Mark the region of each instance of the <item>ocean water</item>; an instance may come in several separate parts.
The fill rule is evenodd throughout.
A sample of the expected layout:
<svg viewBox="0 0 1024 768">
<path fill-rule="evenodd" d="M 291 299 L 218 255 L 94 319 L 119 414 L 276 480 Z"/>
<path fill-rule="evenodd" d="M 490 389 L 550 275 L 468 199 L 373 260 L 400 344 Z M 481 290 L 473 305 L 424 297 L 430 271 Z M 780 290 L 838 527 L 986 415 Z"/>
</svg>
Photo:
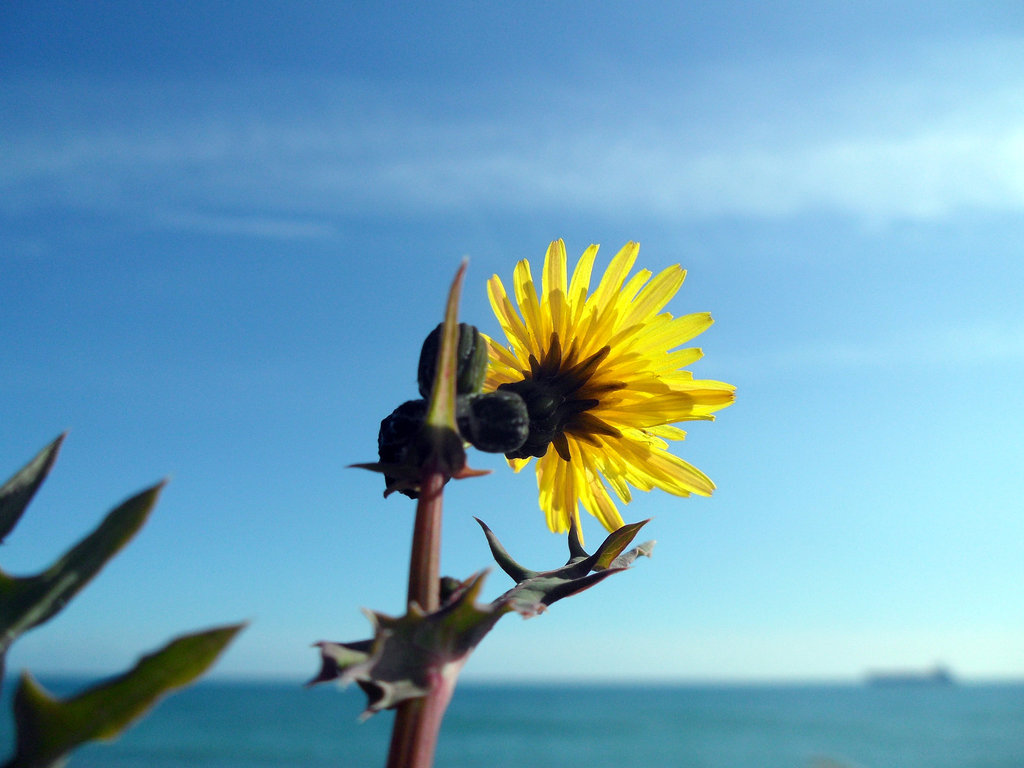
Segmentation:
<svg viewBox="0 0 1024 768">
<path fill-rule="evenodd" d="M 443 727 L 436 760 L 436 768 L 614 768 L 637 765 L 704 768 L 1024 768 L 1024 684 L 929 686 L 697 686 L 499 685 L 463 684 L 458 688 Z M 241 768 L 251 766 L 310 768 L 384 765 L 392 715 L 385 712 L 359 724 L 364 699 L 358 688 L 323 687 L 307 690 L 297 684 L 204 682 L 171 696 L 116 742 L 88 746 L 73 754 L 69 768 Z M 13 747 L 9 699 L 13 681 L 7 678 L 0 740 L 4 759 Z M 53 692 L 75 690 L 69 681 L 43 680 Z"/>
</svg>

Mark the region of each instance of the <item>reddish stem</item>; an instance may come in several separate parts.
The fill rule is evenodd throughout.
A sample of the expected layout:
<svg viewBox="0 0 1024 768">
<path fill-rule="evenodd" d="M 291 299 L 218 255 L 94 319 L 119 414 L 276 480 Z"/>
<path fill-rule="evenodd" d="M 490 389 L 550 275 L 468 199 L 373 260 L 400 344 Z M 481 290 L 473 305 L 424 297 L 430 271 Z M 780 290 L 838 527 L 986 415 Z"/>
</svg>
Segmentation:
<svg viewBox="0 0 1024 768">
<path fill-rule="evenodd" d="M 436 611 L 440 604 L 440 551 L 442 500 L 445 476 L 437 470 L 425 473 L 417 505 L 410 564 L 408 602 L 415 602 L 426 612 Z M 387 768 L 431 768 L 442 718 L 452 694 L 455 682 L 453 677 L 450 681 L 441 679 L 432 680 L 431 690 L 425 697 L 406 701 L 398 706 L 394 723 Z"/>
<path fill-rule="evenodd" d="M 414 527 L 408 586 L 408 603 L 416 602 L 426 614 L 440 609 L 440 553 L 443 486 L 453 471 L 464 469 L 464 453 L 455 428 L 456 351 L 459 335 L 457 316 L 458 301 L 466 267 L 465 259 L 457 272 L 450 289 L 446 306 L 444 330 L 438 351 L 434 384 L 426 419 L 426 435 L 433 443 L 433 449 L 422 473 Z M 451 697 L 460 666 L 430 670 L 430 690 L 424 697 L 407 701 L 398 706 L 394 723 L 387 768 L 431 768 L 441 721 Z M 455 437 L 462 464 L 442 467 L 442 462 L 451 462 L 451 437 Z"/>
<path fill-rule="evenodd" d="M 439 471 L 427 471 L 420 487 L 414 526 L 408 588 L 408 602 L 416 602 L 427 614 L 440 608 L 440 553 L 444 475 Z"/>
</svg>

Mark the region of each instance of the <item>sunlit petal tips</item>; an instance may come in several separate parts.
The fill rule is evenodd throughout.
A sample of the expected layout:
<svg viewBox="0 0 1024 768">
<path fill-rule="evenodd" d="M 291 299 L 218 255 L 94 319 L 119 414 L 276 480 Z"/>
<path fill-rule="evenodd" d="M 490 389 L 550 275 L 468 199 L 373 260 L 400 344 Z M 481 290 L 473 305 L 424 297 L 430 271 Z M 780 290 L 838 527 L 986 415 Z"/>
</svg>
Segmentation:
<svg viewBox="0 0 1024 768">
<path fill-rule="evenodd" d="M 714 412 L 733 403 L 734 386 L 718 381 L 695 379 L 684 367 L 702 357 L 701 349 L 681 347 L 712 325 L 710 314 L 697 313 L 676 317 L 662 311 L 683 284 L 686 272 L 676 264 L 655 276 L 643 269 L 630 277 L 640 246 L 631 241 L 617 253 L 591 293 L 592 270 L 598 246 L 590 245 L 569 274 L 563 240 L 550 244 L 540 276 L 540 293 L 528 261 L 520 261 L 514 270 L 511 297 L 497 274 L 488 283 L 489 300 L 509 344 L 508 348 L 488 338 L 490 362 L 485 390 L 506 389 L 521 395 L 530 414 L 530 434 L 522 447 L 506 456 L 516 471 L 536 457 L 540 505 L 553 532 L 568 531 L 571 519 L 578 523 L 580 505 L 612 531 L 624 525 L 612 495 L 625 504 L 631 499 L 630 487 L 642 490 L 661 489 L 678 496 L 709 495 L 715 486 L 704 473 L 667 451 L 668 440 L 683 440 L 685 432 L 672 424 L 696 420 L 714 420 Z"/>
</svg>

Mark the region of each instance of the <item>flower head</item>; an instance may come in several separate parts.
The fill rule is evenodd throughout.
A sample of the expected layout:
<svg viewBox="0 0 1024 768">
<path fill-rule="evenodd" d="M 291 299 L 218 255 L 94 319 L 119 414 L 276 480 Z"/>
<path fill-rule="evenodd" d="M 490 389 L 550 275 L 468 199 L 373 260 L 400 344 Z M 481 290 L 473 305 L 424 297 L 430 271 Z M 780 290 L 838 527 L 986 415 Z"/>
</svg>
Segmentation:
<svg viewBox="0 0 1024 768">
<path fill-rule="evenodd" d="M 521 260 L 514 269 L 514 304 L 496 274 L 487 284 L 491 305 L 511 346 L 505 347 L 488 338 L 490 361 L 485 388 L 512 390 L 525 400 L 530 418 L 530 434 L 521 448 L 505 455 L 517 472 L 536 457 L 540 505 L 552 531 L 562 532 L 579 519 L 579 503 L 612 531 L 624 525 L 607 487 L 624 503 L 631 501 L 631 486 L 645 491 L 658 487 L 677 496 L 709 495 L 715 486 L 705 474 L 669 452 L 667 440 L 683 440 L 685 432 L 673 424 L 685 421 L 714 419 L 714 412 L 733 403 L 734 386 L 721 382 L 695 379 L 684 367 L 703 356 L 699 348 L 678 349 L 713 323 L 708 312 L 675 317 L 661 310 L 684 283 L 685 271 L 676 264 L 654 277 L 645 269 L 628 278 L 640 246 L 629 242 L 612 260 L 595 290 L 590 293 L 591 274 L 598 246 L 592 245 L 583 253 L 569 279 L 563 240 L 556 240 L 547 250 L 539 297 L 528 260 Z"/>
</svg>

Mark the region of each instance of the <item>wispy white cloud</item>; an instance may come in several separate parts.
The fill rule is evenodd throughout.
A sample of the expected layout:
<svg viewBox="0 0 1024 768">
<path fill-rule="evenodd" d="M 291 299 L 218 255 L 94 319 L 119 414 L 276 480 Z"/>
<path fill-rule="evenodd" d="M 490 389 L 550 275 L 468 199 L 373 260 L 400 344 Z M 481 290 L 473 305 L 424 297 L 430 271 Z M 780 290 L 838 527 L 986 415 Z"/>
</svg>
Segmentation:
<svg viewBox="0 0 1024 768">
<path fill-rule="evenodd" d="M 686 113 L 664 106 L 678 94 L 664 83 L 635 95 L 636 107 L 615 110 L 594 94 L 566 95 L 574 119 L 552 122 L 549 105 L 564 92 L 540 89 L 535 110 L 497 109 L 473 116 L 459 112 L 438 116 L 332 83 L 312 86 L 318 98 L 305 100 L 277 84 L 262 89 L 273 110 L 230 108 L 213 96 L 224 89 L 214 85 L 205 104 L 200 92 L 190 115 L 167 114 L 163 103 L 133 91 L 134 120 L 83 125 L 56 134 L 28 125 L 7 138 L 7 158 L 0 169 L 0 209 L 14 215 L 53 206 L 105 211 L 182 210 L 176 224 L 201 229 L 258 229 L 298 238 L 325 233 L 318 222 L 332 216 L 378 210 L 434 212 L 478 208 L 570 210 L 605 215 L 640 212 L 676 219 L 724 216 L 779 217 L 828 211 L 868 222 L 945 217 L 962 210 L 1013 211 L 1024 207 L 1024 76 L 993 75 L 985 41 L 953 53 L 975 78 L 944 81 L 949 51 L 931 51 L 897 75 L 836 60 L 799 88 L 782 84 L 787 71 L 697 72 L 698 81 L 679 85 L 704 110 Z M 1024 46 L 1003 43 L 999 61 L 1024 63 Z M 860 73 L 825 87 L 844 66 Z M 211 210 L 238 212 L 238 218 L 214 220 Z M 333 109 L 311 110 L 328 96 Z M 769 99 L 755 92 L 775 88 Z M 730 106 L 747 102 L 747 111 Z"/>
</svg>

